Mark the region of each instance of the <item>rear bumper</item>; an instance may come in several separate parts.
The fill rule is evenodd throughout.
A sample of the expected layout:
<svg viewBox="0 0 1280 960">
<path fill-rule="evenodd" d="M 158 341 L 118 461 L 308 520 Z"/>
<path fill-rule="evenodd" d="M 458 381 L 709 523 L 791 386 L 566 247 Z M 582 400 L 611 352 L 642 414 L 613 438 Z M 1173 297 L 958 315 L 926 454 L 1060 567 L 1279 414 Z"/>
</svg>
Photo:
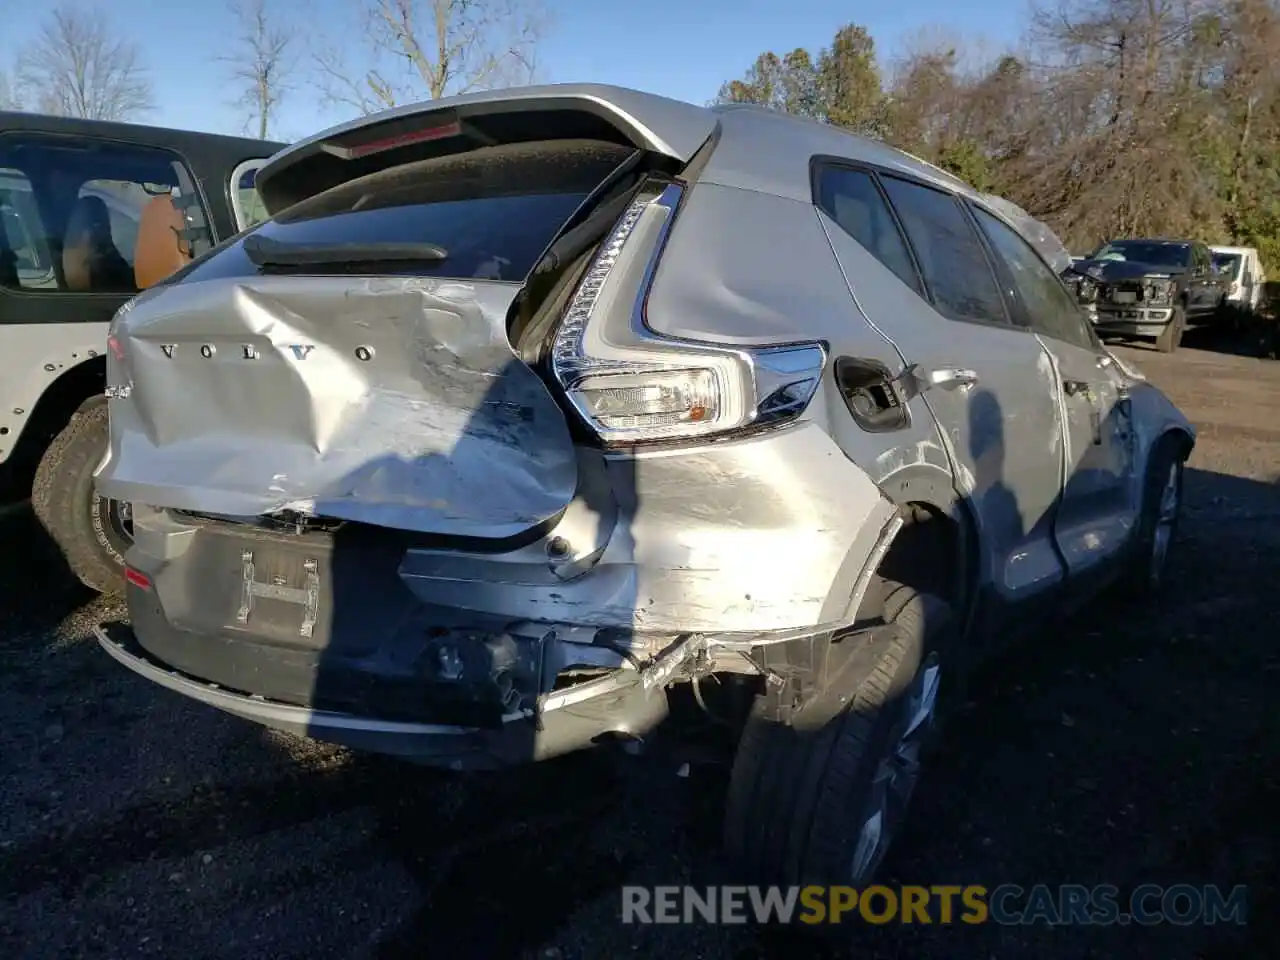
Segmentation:
<svg viewBox="0 0 1280 960">
<path fill-rule="evenodd" d="M 531 760 L 587 746 L 601 734 L 641 735 L 662 720 L 667 702 L 662 690 L 696 653 L 703 668 L 752 670 L 740 654 L 746 649 L 820 634 L 851 625 L 871 576 L 901 523 L 893 505 L 816 425 L 644 458 L 583 461 L 577 497 L 554 526 L 533 541 L 486 553 L 428 548 L 385 529 L 349 525 L 332 533 L 300 532 L 194 517 L 134 504 L 134 542 L 125 559 L 149 586 L 129 585 L 128 639 L 103 646 L 126 666 L 185 695 L 255 721 L 350 746 L 456 765 L 481 766 Z M 440 751 L 442 729 L 461 747 Z"/>
<path fill-rule="evenodd" d="M 216 684 L 190 677 L 157 659 L 141 646 L 131 627 L 119 622 L 93 628 L 100 646 L 119 663 L 148 680 L 191 699 L 270 728 L 339 744 L 358 750 L 380 753 L 458 770 L 490 769 L 541 760 L 590 746 L 605 732 L 640 735 L 656 727 L 667 714 L 667 701 L 661 686 L 647 686 L 637 672 L 621 670 L 543 698 L 537 711 L 513 711 L 484 726 L 381 718 L 293 704 L 228 690 Z"/>
</svg>

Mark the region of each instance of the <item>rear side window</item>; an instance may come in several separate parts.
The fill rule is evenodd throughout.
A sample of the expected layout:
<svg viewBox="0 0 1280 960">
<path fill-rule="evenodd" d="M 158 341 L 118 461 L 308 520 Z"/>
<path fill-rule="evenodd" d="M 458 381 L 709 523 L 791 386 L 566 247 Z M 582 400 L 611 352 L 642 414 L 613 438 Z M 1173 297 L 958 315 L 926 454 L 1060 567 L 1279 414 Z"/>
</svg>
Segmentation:
<svg viewBox="0 0 1280 960">
<path fill-rule="evenodd" d="M 955 320 L 992 323 L 1007 321 L 1003 302 L 989 263 L 977 235 L 956 199 L 948 193 L 886 175 L 882 180 L 885 190 L 905 229 L 938 313 Z"/>
<path fill-rule="evenodd" d="M 0 138 L 0 287 L 40 293 L 129 295 L 138 291 L 136 269 L 142 212 L 155 197 L 167 197 L 187 206 L 187 227 L 198 240 L 207 233 L 207 214 L 195 194 L 194 179 L 176 153 L 158 147 L 79 137 L 14 134 Z"/>
<path fill-rule="evenodd" d="M 870 174 L 865 171 L 838 167 L 826 167 L 819 174 L 818 204 L 839 226 L 915 292 L 921 293 L 919 279 L 904 240 L 885 201 Z"/>
<path fill-rule="evenodd" d="M 257 275 L 277 268 L 296 273 L 389 274 L 522 282 L 556 234 L 592 192 L 632 151 L 616 145 L 589 140 L 502 145 L 395 167 L 348 182 L 300 202 L 258 225 L 245 237 L 260 237 L 295 249 L 349 247 L 353 255 L 350 263 L 293 264 L 286 268 L 258 267 L 245 252 L 242 238 L 193 265 L 180 279 L 194 281 Z M 378 264 L 359 252 L 383 244 L 432 244 L 445 249 L 443 258 Z"/>
<path fill-rule="evenodd" d="M 229 186 L 229 194 L 237 231 L 245 229 L 266 219 L 267 215 L 265 207 L 255 185 L 257 171 L 267 162 L 267 158 L 254 158 L 239 164 L 231 173 Z"/>
</svg>

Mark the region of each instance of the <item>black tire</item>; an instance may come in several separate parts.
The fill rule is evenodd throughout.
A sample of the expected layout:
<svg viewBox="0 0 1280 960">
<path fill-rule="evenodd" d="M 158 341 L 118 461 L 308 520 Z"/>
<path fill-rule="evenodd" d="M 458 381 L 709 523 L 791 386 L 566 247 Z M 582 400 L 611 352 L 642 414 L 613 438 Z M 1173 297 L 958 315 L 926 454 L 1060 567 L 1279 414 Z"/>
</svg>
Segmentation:
<svg viewBox="0 0 1280 960">
<path fill-rule="evenodd" d="M 1181 343 L 1186 324 L 1186 315 L 1185 308 L 1180 305 L 1174 307 L 1171 317 L 1164 329 L 1156 339 L 1156 347 L 1159 352 L 1166 353 L 1174 353 Z"/>
<path fill-rule="evenodd" d="M 1180 435 L 1168 434 L 1158 440 L 1150 454 L 1144 479 L 1141 511 L 1126 570 L 1118 586 L 1125 597 L 1140 600 L 1152 598 L 1160 593 L 1164 585 L 1169 550 L 1176 540 L 1182 503 L 1183 483 L 1183 465 L 1186 455 L 1185 441 Z M 1176 472 L 1176 509 L 1167 530 L 1167 541 L 1162 555 L 1157 549 L 1157 536 L 1161 523 L 1166 485 L 1170 483 L 1171 472 Z"/>
<path fill-rule="evenodd" d="M 124 554 L 129 544 L 129 537 L 116 504 L 98 496 L 93 486 L 93 473 L 105 454 L 109 440 L 106 398 L 98 396 L 87 400 L 72 416 L 68 424 L 52 441 L 39 463 L 33 483 L 32 508 L 47 533 L 60 549 L 72 573 L 86 585 L 102 593 L 123 592 Z"/>
<path fill-rule="evenodd" d="M 885 602 L 890 628 L 874 631 L 850 660 L 848 673 L 804 704 L 788 725 L 775 720 L 768 692 L 757 698 L 746 724 L 731 773 L 723 836 L 728 854 L 756 881 L 769 884 L 864 884 L 874 874 L 884 854 L 883 848 L 865 870 L 855 871 L 853 859 L 862 828 L 874 806 L 873 777 L 884 761 L 889 763 L 912 711 L 908 696 L 923 679 L 934 679 L 955 625 L 947 603 L 898 586 Z M 909 789 L 892 816 L 884 816 L 886 838 L 891 840 L 910 795 Z M 935 730 L 932 722 L 922 725 L 921 752 Z"/>
</svg>

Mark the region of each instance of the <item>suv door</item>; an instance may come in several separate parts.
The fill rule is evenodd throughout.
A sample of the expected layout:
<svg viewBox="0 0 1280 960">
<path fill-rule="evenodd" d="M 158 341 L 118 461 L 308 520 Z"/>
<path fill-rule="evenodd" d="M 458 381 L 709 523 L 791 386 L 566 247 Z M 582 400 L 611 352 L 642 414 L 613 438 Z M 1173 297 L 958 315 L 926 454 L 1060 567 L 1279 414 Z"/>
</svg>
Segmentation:
<svg viewBox="0 0 1280 960">
<path fill-rule="evenodd" d="M 1216 309 L 1221 293 L 1217 278 L 1213 272 L 1211 256 L 1206 246 L 1193 242 L 1190 249 L 1190 272 L 1188 280 L 1188 312 L 1193 315 L 1202 315 Z"/>
<path fill-rule="evenodd" d="M 998 621 L 1014 605 L 1033 599 L 1060 582 L 1065 574 L 1053 543 L 1051 513 L 1061 489 L 1059 408 L 1050 381 L 1048 356 L 1032 333 L 1012 325 L 979 237 L 954 195 L 898 176 L 838 165 L 821 172 L 821 177 L 840 175 L 839 191 L 854 195 L 860 207 L 880 215 L 894 242 L 870 244 L 864 211 L 840 217 L 840 209 L 822 211 L 836 253 L 864 312 L 907 365 L 915 365 L 927 388 L 921 396 L 937 422 L 957 479 L 957 492 L 972 510 L 981 546 L 981 582 L 999 601 L 985 612 Z M 901 247 L 901 257 L 885 254 Z M 877 268 L 873 256 L 889 269 Z"/>
<path fill-rule="evenodd" d="M 973 205 L 974 215 L 997 256 L 1006 292 L 1052 357 L 1056 400 L 1061 406 L 1066 439 L 1062 449 L 1065 483 L 1052 530 L 1072 578 L 1107 570 L 1106 561 L 1117 560 L 1126 544 L 1136 521 L 1137 506 L 1132 497 L 1133 439 L 1129 402 L 1115 373 L 1114 361 L 1094 334 L 1084 314 L 1057 275 L 1016 231 L 990 212 Z"/>
</svg>

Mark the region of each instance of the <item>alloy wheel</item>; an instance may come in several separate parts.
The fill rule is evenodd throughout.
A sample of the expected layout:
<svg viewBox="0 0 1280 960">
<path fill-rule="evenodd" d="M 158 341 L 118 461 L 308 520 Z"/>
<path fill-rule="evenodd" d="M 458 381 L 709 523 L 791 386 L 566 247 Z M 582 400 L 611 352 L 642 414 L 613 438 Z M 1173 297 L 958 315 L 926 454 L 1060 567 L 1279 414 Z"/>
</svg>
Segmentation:
<svg viewBox="0 0 1280 960">
<path fill-rule="evenodd" d="M 938 655 L 932 652 L 918 670 L 910 686 L 902 695 L 901 717 L 890 739 L 890 747 L 877 766 L 871 782 L 870 797 L 863 810 L 862 824 L 852 858 L 851 871 L 853 882 L 860 885 L 872 876 L 887 852 L 891 840 L 902 821 L 919 777 L 921 748 L 934 723 L 940 675 Z"/>
</svg>

